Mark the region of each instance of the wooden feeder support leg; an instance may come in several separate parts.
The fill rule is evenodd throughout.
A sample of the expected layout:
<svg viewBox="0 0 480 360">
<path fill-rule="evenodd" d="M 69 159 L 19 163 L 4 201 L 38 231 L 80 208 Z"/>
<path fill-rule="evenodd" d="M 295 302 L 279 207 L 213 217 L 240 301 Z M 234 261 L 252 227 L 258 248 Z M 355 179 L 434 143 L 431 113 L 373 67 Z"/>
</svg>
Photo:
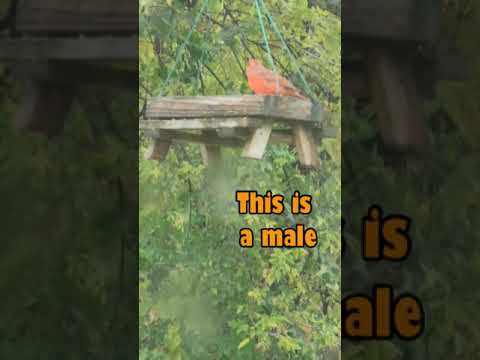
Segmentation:
<svg viewBox="0 0 480 360">
<path fill-rule="evenodd" d="M 242 156 L 246 158 L 257 159 L 262 159 L 264 154 L 272 132 L 273 126 L 273 122 L 269 121 L 263 125 L 255 129 L 247 141 L 244 147 L 243 151 Z"/>
<path fill-rule="evenodd" d="M 162 139 L 154 138 L 151 143 L 145 155 L 146 160 L 150 160 L 163 161 L 167 155 L 171 145 L 171 141 L 167 139 Z"/>
<path fill-rule="evenodd" d="M 374 104 L 378 112 L 379 128 L 383 141 L 387 146 L 397 150 L 423 150 L 428 143 L 427 129 L 422 114 L 421 103 L 417 93 L 416 86 L 413 76 L 413 70 L 407 59 L 399 58 L 385 50 L 377 49 L 370 52 L 368 60 L 369 75 Z"/>
<path fill-rule="evenodd" d="M 294 139 L 300 163 L 305 166 L 311 168 L 318 168 L 320 165 L 320 160 L 317 152 L 317 148 L 314 136 L 313 135 L 313 130 L 306 127 L 302 125 L 294 125 L 293 129 L 294 133 Z"/>
<path fill-rule="evenodd" d="M 205 166 L 209 167 L 214 168 L 218 167 L 221 162 L 222 157 L 221 156 L 221 150 L 220 146 L 216 145 L 202 144 L 201 147 L 201 153 L 203 162 Z M 216 130 L 203 130 L 202 133 L 207 136 L 216 136 Z"/>
<path fill-rule="evenodd" d="M 71 108 L 73 100 L 73 90 L 43 81 L 32 79 L 26 79 L 25 90 L 22 101 L 13 119 L 13 127 L 19 130 L 24 130 L 38 132 L 45 134 L 51 137 L 58 135 L 63 130 L 64 122 Z"/>
</svg>

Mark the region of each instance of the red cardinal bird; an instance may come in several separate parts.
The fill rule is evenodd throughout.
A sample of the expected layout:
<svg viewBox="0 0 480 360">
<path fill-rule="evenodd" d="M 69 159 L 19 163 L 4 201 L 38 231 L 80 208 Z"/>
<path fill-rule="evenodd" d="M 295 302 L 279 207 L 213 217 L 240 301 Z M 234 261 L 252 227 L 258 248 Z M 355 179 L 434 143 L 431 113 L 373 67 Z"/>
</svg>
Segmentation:
<svg viewBox="0 0 480 360">
<path fill-rule="evenodd" d="M 247 72 L 248 84 L 255 94 L 262 95 L 275 95 L 296 97 L 303 99 L 308 99 L 301 94 L 299 90 L 294 87 L 288 80 L 277 74 L 276 74 L 264 67 L 260 61 L 253 59 L 248 62 Z"/>
</svg>

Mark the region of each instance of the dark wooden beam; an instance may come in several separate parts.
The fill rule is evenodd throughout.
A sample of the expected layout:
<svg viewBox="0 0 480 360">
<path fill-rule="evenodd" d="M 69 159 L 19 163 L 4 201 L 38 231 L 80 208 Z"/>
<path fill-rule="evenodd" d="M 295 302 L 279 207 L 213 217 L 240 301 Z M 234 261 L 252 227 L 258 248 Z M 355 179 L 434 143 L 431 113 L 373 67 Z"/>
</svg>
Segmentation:
<svg viewBox="0 0 480 360">
<path fill-rule="evenodd" d="M 210 129 L 233 128 L 251 128 L 260 125 L 260 119 L 249 118 L 243 117 L 245 118 L 209 118 L 205 119 L 199 118 L 170 119 L 156 120 L 140 120 L 139 127 L 142 130 L 193 130 Z"/>
<path fill-rule="evenodd" d="M 185 131 L 173 130 L 160 130 L 154 131 L 150 130 L 145 132 L 148 137 L 166 142 L 192 143 L 197 144 L 219 145 L 229 147 L 243 147 L 246 139 L 252 134 L 253 129 L 243 129 L 236 129 L 232 135 L 225 137 L 219 135 L 212 132 L 208 133 L 194 133 Z M 284 130 L 276 129 L 272 131 L 270 138 L 270 143 L 275 144 L 280 144 L 295 145 L 295 140 L 291 129 L 286 129 Z M 321 142 L 321 139 L 334 137 L 335 133 L 334 129 L 323 131 L 320 129 L 311 129 L 313 135 L 317 142 Z"/>
<path fill-rule="evenodd" d="M 391 0 L 387 1 L 383 0 L 350 0 L 342 2 L 342 34 L 343 38 L 358 38 L 381 39 L 398 41 L 429 42 L 434 41 L 439 31 L 440 3 L 438 0 Z"/>
<path fill-rule="evenodd" d="M 138 36 L 134 35 L 127 37 L 88 37 L 50 38 L 14 38 L 0 39 L 0 60 L 10 60 L 14 61 L 21 60 L 69 60 L 104 61 L 137 60 L 138 56 Z"/>
<path fill-rule="evenodd" d="M 428 82 L 427 86 L 434 86 L 435 82 L 446 81 L 450 81 L 455 82 L 468 80 L 471 72 L 467 60 L 457 55 L 441 55 L 428 67 L 419 69 L 419 68 L 412 69 L 416 74 L 416 79 L 420 89 L 423 82 Z M 359 99 L 367 99 L 371 97 L 369 82 L 367 74 L 367 70 L 366 61 L 348 61 L 344 60 L 342 67 L 342 95 Z"/>
<path fill-rule="evenodd" d="M 53 34 L 57 33 L 70 34 L 74 33 L 79 34 L 125 33 L 126 31 L 137 34 L 138 30 L 138 3 L 130 0 L 111 0 L 89 1 L 67 0 L 45 0 L 41 1 L 31 0 L 22 0 L 19 4 L 17 8 L 15 20 L 15 30 L 22 34 L 29 33 L 38 34 L 42 33 Z"/>
<path fill-rule="evenodd" d="M 313 121 L 323 121 L 326 115 L 324 110 L 321 106 L 314 104 L 308 101 L 290 97 L 244 95 L 242 96 L 208 96 L 186 97 L 160 97 L 149 100 L 145 116 L 148 119 L 152 119 L 159 120 L 163 119 L 222 118 L 239 118 L 243 117 L 266 118 L 286 120 Z"/>
<path fill-rule="evenodd" d="M 36 81 L 47 82 L 60 87 L 72 85 L 102 86 L 106 86 L 110 88 L 115 87 L 138 90 L 138 71 L 127 68 L 117 68 L 109 64 L 92 64 L 80 61 L 50 61 L 37 63 L 29 61 L 21 61 L 11 65 L 19 78 L 28 78 Z"/>
<path fill-rule="evenodd" d="M 379 49 L 370 53 L 368 62 L 371 91 L 377 113 L 378 125 L 384 144 L 393 149 L 400 150 L 408 149 L 423 150 L 428 146 L 428 137 L 426 125 L 423 116 L 421 102 L 417 92 L 411 64 L 403 59 L 394 56 L 389 52 Z"/>
</svg>

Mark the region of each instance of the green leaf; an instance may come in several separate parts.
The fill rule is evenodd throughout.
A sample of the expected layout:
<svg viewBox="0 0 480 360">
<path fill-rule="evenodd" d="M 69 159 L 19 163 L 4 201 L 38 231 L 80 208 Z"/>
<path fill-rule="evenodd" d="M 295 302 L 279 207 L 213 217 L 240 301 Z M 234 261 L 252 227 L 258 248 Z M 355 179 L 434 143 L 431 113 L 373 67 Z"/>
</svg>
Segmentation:
<svg viewBox="0 0 480 360">
<path fill-rule="evenodd" d="M 238 346 L 238 348 L 239 350 L 243 348 L 249 344 L 251 340 L 249 337 L 244 339 L 243 339 Z"/>
</svg>

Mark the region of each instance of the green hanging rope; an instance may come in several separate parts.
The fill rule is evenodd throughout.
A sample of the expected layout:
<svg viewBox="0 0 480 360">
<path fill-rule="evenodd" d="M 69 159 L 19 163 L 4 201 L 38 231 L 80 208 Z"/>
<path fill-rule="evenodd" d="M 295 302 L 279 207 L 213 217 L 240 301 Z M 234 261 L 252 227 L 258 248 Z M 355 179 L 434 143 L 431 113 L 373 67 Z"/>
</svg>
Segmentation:
<svg viewBox="0 0 480 360">
<path fill-rule="evenodd" d="M 271 66 L 275 73 L 276 69 L 273 58 L 269 43 L 268 38 L 264 24 L 263 19 L 263 14 L 261 8 L 261 6 L 259 0 L 255 0 L 258 19 L 261 30 L 266 48 Z"/>
<path fill-rule="evenodd" d="M 299 75 L 308 94 L 312 99 L 315 99 L 315 96 L 312 90 L 308 84 L 296 61 L 295 56 L 291 52 L 275 22 L 271 14 L 265 4 L 264 0 L 256 0 L 257 3 L 260 2 L 267 17 L 272 27 L 276 33 L 282 43 L 282 45 L 289 56 L 293 64 L 298 75 Z"/>
<path fill-rule="evenodd" d="M 198 22 L 203 14 L 208 5 L 208 0 L 204 0 L 204 1 L 200 10 L 196 16 L 193 23 L 191 28 L 184 41 L 180 47 L 177 51 L 177 53 L 174 65 L 171 68 L 167 76 L 167 78 L 164 84 L 163 88 L 164 90 L 169 83 L 170 83 L 171 77 L 178 64 L 183 51 L 188 44 L 192 35 L 195 30 L 198 23 Z M 164 95 L 163 94 L 163 91 L 162 90 L 160 96 Z"/>
<path fill-rule="evenodd" d="M 270 24 L 280 40 L 284 48 L 291 60 L 297 73 L 300 77 L 309 96 L 314 100 L 315 96 L 304 76 L 297 62 L 295 57 L 290 50 L 277 25 L 263 0 L 255 0 L 258 19 L 270 63 L 273 71 L 276 72 L 276 68 L 263 19 L 264 14 L 266 16 Z M 188 44 L 193 33 L 200 19 L 208 5 L 208 0 L 204 0 L 203 4 L 194 21 L 190 30 L 181 46 L 178 48 L 174 65 L 170 69 L 165 82 L 162 88 L 165 89 L 170 82 L 173 74 L 178 64 L 183 51 Z M 202 50 L 202 62 L 204 54 Z M 162 90 L 160 96 L 162 96 L 163 92 Z"/>
</svg>

